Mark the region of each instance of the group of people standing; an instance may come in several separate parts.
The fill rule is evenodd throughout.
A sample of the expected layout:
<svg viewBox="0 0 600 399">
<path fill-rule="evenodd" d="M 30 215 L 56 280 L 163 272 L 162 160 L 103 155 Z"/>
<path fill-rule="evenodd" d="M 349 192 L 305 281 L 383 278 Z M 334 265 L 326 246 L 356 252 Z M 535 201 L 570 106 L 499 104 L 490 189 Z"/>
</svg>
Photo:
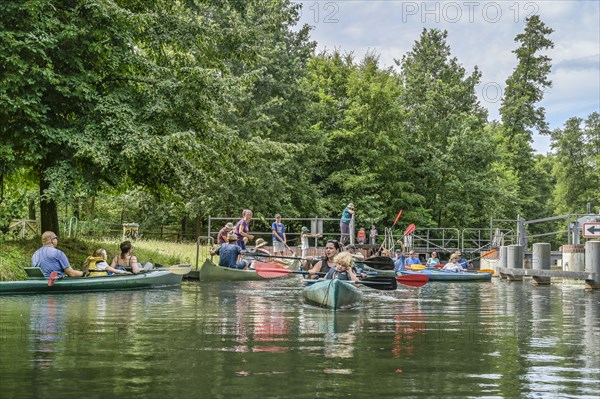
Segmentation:
<svg viewBox="0 0 600 399">
<path fill-rule="evenodd" d="M 76 270 L 72 268 L 68 259 L 64 252 L 57 248 L 59 238 L 53 231 L 47 231 L 42 234 L 42 246 L 33 254 L 30 266 L 40 268 L 45 277 L 50 277 L 52 272 L 56 272 L 59 278 L 65 275 L 70 277 L 99 276 L 106 276 L 110 274 L 136 274 L 141 272 L 151 270 L 152 264 L 148 263 L 143 267 L 138 261 L 137 257 L 132 253 L 133 247 L 130 241 L 125 241 L 120 244 L 120 253 L 114 256 L 110 264 L 107 262 L 108 256 L 108 252 L 102 248 L 95 250 L 92 256 L 88 257 L 83 264 L 83 270 Z"/>
</svg>

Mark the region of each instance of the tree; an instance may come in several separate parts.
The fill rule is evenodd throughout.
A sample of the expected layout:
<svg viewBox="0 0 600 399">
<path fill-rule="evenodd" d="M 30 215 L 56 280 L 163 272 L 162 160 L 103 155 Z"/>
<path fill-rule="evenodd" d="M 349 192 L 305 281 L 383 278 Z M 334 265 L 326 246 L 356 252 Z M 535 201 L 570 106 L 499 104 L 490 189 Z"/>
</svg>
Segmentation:
<svg viewBox="0 0 600 399">
<path fill-rule="evenodd" d="M 547 80 L 551 65 L 550 58 L 538 53 L 554 46 L 553 42 L 546 37 L 554 31 L 544 24 L 536 14 L 527 18 L 524 32 L 515 36 L 515 42 L 520 43 L 519 47 L 512 52 L 516 54 L 518 63 L 512 74 L 507 80 L 505 93 L 499 110 L 503 124 L 498 134 L 499 151 L 504 164 L 515 173 L 517 179 L 519 196 L 520 200 L 515 211 L 519 213 L 523 213 L 530 217 L 540 217 L 544 209 L 536 199 L 540 194 L 534 192 L 535 186 L 534 163 L 532 143 L 532 129 L 536 128 L 540 134 L 548 134 L 548 126 L 545 120 L 545 109 L 536 105 L 542 100 L 545 89 L 551 87 L 551 81 Z"/>
</svg>

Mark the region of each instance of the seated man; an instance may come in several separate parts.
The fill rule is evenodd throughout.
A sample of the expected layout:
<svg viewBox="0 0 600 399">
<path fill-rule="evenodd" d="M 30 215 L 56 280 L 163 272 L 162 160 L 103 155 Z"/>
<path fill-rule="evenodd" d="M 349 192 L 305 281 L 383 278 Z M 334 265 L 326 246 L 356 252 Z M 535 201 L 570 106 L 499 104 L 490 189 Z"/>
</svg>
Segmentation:
<svg viewBox="0 0 600 399">
<path fill-rule="evenodd" d="M 248 261 L 239 260 L 240 255 L 242 252 L 242 248 L 236 244 L 237 239 L 236 235 L 232 234 L 228 236 L 228 243 L 223 244 L 215 250 L 210 251 L 211 255 L 219 255 L 219 266 L 240 269 L 248 269 Z"/>
<path fill-rule="evenodd" d="M 31 262 L 31 266 L 41 268 L 42 271 L 45 277 L 50 277 L 50 275 L 54 270 L 61 277 L 65 274 L 70 277 L 81 277 L 85 274 L 81 271 L 75 270 L 71 267 L 65 253 L 56 248 L 58 239 L 57 235 L 51 231 L 47 231 L 42 234 L 42 244 L 44 245 L 33 254 Z"/>
<path fill-rule="evenodd" d="M 405 270 L 405 262 L 406 258 L 404 253 L 402 249 L 397 249 L 395 252 L 395 258 L 393 258 L 394 264 L 394 271 L 397 273 L 403 270 Z"/>
<path fill-rule="evenodd" d="M 468 260 L 462 257 L 462 255 L 460 251 L 455 252 L 455 253 L 457 256 L 457 263 L 461 266 L 463 270 L 467 270 L 470 266 Z"/>
<path fill-rule="evenodd" d="M 409 253 L 409 257 L 405 259 L 405 267 L 409 268 L 413 265 L 417 264 L 421 264 L 420 259 L 415 255 L 414 251 L 410 251 Z"/>
</svg>

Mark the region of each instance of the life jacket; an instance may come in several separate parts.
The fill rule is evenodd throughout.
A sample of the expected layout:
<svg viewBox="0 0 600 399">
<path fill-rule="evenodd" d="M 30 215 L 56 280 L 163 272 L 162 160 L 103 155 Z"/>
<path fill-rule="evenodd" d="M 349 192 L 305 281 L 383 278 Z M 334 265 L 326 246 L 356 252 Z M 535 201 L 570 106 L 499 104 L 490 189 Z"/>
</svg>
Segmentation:
<svg viewBox="0 0 600 399">
<path fill-rule="evenodd" d="M 88 264 L 88 268 L 89 276 L 92 277 L 103 276 L 107 276 L 109 275 L 107 271 L 103 270 L 100 270 L 96 267 L 96 263 L 106 261 L 101 257 L 90 257 L 89 260 Z"/>
</svg>

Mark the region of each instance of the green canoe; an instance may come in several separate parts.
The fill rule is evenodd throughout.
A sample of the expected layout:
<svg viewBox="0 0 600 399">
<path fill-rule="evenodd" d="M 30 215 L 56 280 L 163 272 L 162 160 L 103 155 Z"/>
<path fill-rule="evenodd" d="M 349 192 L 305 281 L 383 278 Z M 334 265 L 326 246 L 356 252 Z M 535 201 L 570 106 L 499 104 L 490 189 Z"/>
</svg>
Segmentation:
<svg viewBox="0 0 600 399">
<path fill-rule="evenodd" d="M 28 280 L 0 282 L 0 295 L 27 294 L 46 294 L 80 292 L 122 290 L 143 289 L 148 288 L 178 285 L 181 283 L 183 275 L 171 273 L 170 271 L 150 271 L 152 272 L 128 275 L 118 275 L 91 277 L 65 277 L 55 280 L 53 286 L 48 286 L 48 278 L 44 277 L 30 277 Z"/>
<path fill-rule="evenodd" d="M 344 307 L 355 305 L 362 301 L 362 292 L 352 283 L 336 279 L 330 280 L 321 280 L 305 287 L 303 291 L 303 296 L 307 302 L 319 306 L 329 308 L 335 310 Z"/>
<path fill-rule="evenodd" d="M 257 274 L 255 270 L 243 270 L 219 266 L 214 263 L 210 259 L 206 259 L 202 265 L 196 270 L 192 270 L 184 277 L 192 279 L 197 279 L 201 281 L 250 281 L 265 280 Z M 291 270 L 298 270 L 300 261 L 296 260 L 284 268 Z"/>
</svg>

